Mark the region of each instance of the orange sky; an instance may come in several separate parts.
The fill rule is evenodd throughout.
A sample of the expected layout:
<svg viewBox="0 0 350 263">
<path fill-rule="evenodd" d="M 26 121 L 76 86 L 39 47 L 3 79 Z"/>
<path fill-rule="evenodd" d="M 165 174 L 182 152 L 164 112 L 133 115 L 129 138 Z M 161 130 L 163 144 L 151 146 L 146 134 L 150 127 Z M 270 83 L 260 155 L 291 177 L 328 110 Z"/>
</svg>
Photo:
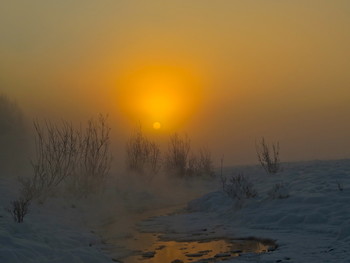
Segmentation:
<svg viewBox="0 0 350 263">
<path fill-rule="evenodd" d="M 21 1 L 12 0 L 0 2 L 0 91 L 17 100 L 29 117 L 41 116 L 58 118 L 83 119 L 100 112 L 109 114 L 114 129 L 125 135 L 140 123 L 149 130 L 150 136 L 156 138 L 174 130 L 188 133 L 195 145 L 204 145 L 211 149 L 218 160 L 224 154 L 227 164 L 256 163 L 254 144 L 256 139 L 265 136 L 267 140 L 280 141 L 282 159 L 287 161 L 315 159 L 342 158 L 350 156 L 350 73 L 350 2 L 345 0 L 285 1 L 184 0 L 168 1 L 159 0 L 147 1 L 139 0 L 111 1 L 47 1 L 43 0 Z M 162 123 L 162 128 L 156 131 L 151 128 L 155 121 Z"/>
</svg>

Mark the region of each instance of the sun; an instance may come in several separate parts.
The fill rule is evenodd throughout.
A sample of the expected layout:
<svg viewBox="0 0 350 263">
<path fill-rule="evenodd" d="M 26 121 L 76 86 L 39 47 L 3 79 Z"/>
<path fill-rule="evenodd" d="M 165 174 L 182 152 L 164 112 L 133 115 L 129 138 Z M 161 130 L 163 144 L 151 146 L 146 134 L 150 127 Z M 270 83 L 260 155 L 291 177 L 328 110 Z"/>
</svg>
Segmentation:
<svg viewBox="0 0 350 263">
<path fill-rule="evenodd" d="M 151 66 L 132 71 L 121 78 L 118 90 L 118 104 L 122 113 L 133 123 L 139 123 L 153 130 L 161 130 L 165 132 L 173 131 L 185 123 L 194 114 L 195 110 L 198 106 L 201 96 L 201 91 L 198 79 L 196 75 L 182 68 L 162 66 Z"/>
<path fill-rule="evenodd" d="M 156 130 L 160 129 L 161 127 L 161 123 L 157 122 L 154 122 L 153 124 L 153 128 Z"/>
</svg>

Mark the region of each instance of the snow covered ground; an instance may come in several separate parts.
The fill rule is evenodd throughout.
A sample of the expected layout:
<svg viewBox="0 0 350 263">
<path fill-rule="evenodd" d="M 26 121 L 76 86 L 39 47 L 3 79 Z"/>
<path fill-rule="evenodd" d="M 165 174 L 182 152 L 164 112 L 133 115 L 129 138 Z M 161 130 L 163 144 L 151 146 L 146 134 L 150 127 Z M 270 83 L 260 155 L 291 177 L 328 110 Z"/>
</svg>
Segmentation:
<svg viewBox="0 0 350 263">
<path fill-rule="evenodd" d="M 112 176 L 118 177 L 118 182 L 112 181 L 101 195 L 91 195 L 86 199 L 77 199 L 65 194 L 54 194 L 41 203 L 36 200 L 32 202 L 22 224 L 16 223 L 6 209 L 10 206 L 11 201 L 18 197 L 19 184 L 16 178 L 5 177 L 3 173 L 0 180 L 0 263 L 54 262 L 75 263 L 86 263 L 113 262 L 114 254 L 108 252 L 117 245 L 112 240 L 124 240 L 134 233 L 135 224 L 139 221 L 155 214 L 164 214 L 158 210 L 164 211 L 178 203 L 182 204 L 198 195 L 198 192 L 204 193 L 203 188 L 194 190 L 197 182 L 185 182 L 181 179 L 169 180 L 163 177 L 156 180 L 121 174 Z"/>
<path fill-rule="evenodd" d="M 25 218 L 23 223 L 15 223 L 10 215 L 5 209 L 16 196 L 16 181 L 2 178 L 0 180 L 0 204 L 1 208 L 0 213 L 0 263 L 28 263 L 32 262 L 79 263 L 93 263 L 112 262 L 111 258 L 103 253 L 101 249 L 101 240 L 93 233 L 89 231 L 83 215 L 87 209 L 80 210 L 77 204 L 70 202 L 54 198 L 50 198 L 44 204 L 32 203 L 29 214 Z"/>
<path fill-rule="evenodd" d="M 205 195 L 189 203 L 187 213 L 155 218 L 144 222 L 139 226 L 143 231 L 156 232 L 162 232 L 164 238 L 177 240 L 206 239 L 218 237 L 245 237 L 252 236 L 276 240 L 278 246 L 277 250 L 259 255 L 247 254 L 226 262 L 350 262 L 350 160 L 337 160 L 335 161 L 319 161 L 284 164 L 284 172 L 280 175 L 266 175 L 259 166 L 227 168 L 224 174 L 229 175 L 234 171 L 243 172 L 250 177 L 258 192 L 258 196 L 243 203 L 241 208 L 237 207 L 237 203 L 220 190 Z M 274 184 L 281 182 L 285 183 L 289 190 L 289 197 L 284 199 L 272 199 L 268 194 Z M 337 185 L 341 185 L 342 191 Z"/>
<path fill-rule="evenodd" d="M 251 236 L 276 240 L 278 246 L 277 250 L 259 255 L 245 254 L 228 262 L 350 262 L 350 160 L 336 160 L 334 161 L 318 161 L 283 164 L 284 171 L 279 175 L 268 175 L 258 166 L 234 167 L 225 169 L 224 174 L 229 177 L 232 173 L 242 172 L 250 178 L 258 193 L 257 197 L 247 200 L 239 206 L 220 189 L 220 181 L 210 182 L 213 191 L 188 203 L 187 210 L 174 215 L 157 217 L 145 220 L 138 224 L 141 231 L 161 233 L 163 237 L 172 240 L 193 240 L 230 237 L 246 237 Z M 32 203 L 30 212 L 22 224 L 15 223 L 5 209 L 0 210 L 0 263 L 33 262 L 112 262 L 112 256 L 107 254 L 106 248 L 98 234 L 104 232 L 97 229 L 103 225 L 107 225 L 121 217 L 133 224 L 127 213 L 121 214 L 125 207 L 117 206 L 112 209 L 101 206 L 104 200 L 95 198 L 81 203 L 67 199 L 51 198 L 43 204 Z M 183 187 L 176 188 L 174 182 L 166 184 L 160 183 L 157 187 L 157 191 L 143 191 L 145 184 L 141 182 L 142 189 L 135 193 L 132 202 L 127 202 L 128 209 L 135 211 L 163 207 L 169 204 L 166 195 L 175 196 L 170 205 L 175 205 L 177 198 L 174 193 L 180 191 Z M 0 205 L 5 208 L 16 196 L 14 184 L 15 180 L 0 178 Z M 274 185 L 281 182 L 285 183 L 289 191 L 289 198 L 273 199 L 268 194 Z M 128 232 L 124 222 L 121 229 L 119 225 L 111 235 L 119 235 L 122 239 Z M 123 193 L 124 197 L 112 203 L 130 198 L 127 194 L 135 190 L 136 186 Z M 184 199 L 195 185 L 189 185 L 182 194 Z M 91 215 L 96 214 L 95 221 Z M 137 205 L 141 200 L 143 204 Z"/>
</svg>

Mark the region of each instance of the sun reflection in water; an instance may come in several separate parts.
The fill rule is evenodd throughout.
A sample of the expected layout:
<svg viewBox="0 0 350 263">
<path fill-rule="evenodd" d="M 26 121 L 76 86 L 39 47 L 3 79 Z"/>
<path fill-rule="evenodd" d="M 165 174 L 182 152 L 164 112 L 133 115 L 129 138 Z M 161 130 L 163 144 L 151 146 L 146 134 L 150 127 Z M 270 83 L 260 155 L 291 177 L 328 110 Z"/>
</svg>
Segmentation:
<svg viewBox="0 0 350 263">
<path fill-rule="evenodd" d="M 150 244 L 151 246 L 146 249 L 122 260 L 122 262 L 127 263 L 143 262 L 148 263 L 181 262 L 217 262 L 240 256 L 243 253 L 263 253 L 274 249 L 277 246 L 271 241 L 262 241 L 254 239 L 240 240 L 235 240 L 221 239 L 219 240 L 191 241 L 191 242 L 163 241 L 157 241 Z"/>
</svg>

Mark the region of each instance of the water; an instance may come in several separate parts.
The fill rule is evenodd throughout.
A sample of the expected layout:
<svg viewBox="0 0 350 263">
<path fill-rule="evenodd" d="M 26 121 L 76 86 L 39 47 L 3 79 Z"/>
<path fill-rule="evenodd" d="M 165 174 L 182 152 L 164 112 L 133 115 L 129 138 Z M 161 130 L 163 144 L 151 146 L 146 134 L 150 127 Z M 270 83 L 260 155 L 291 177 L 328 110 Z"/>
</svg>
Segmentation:
<svg viewBox="0 0 350 263">
<path fill-rule="evenodd" d="M 146 263 L 165 263 L 210 262 L 219 262 L 226 259 L 237 257 L 245 253 L 262 253 L 273 250 L 277 247 L 274 242 L 267 240 L 260 240 L 252 238 L 239 240 L 227 238 L 219 239 L 193 240 L 189 241 L 161 240 L 161 233 L 147 233 L 141 232 L 136 228 L 136 223 L 152 217 L 161 215 L 172 214 L 184 206 L 182 205 L 159 209 L 149 210 L 133 214 L 129 214 L 124 218 L 119 216 L 119 222 L 110 223 L 105 226 L 103 235 L 106 239 L 106 243 L 111 245 L 107 253 L 111 254 L 115 262 L 130 263 L 135 263 L 139 262 Z"/>
<path fill-rule="evenodd" d="M 133 255 L 119 259 L 119 262 L 128 263 L 142 262 L 147 263 L 168 263 L 175 262 L 173 263 L 200 262 L 216 262 L 240 256 L 243 253 L 261 253 L 273 250 L 277 246 L 271 241 L 263 241 L 255 239 L 240 240 L 228 239 L 221 239 L 197 241 L 188 241 L 184 242 L 174 241 L 165 241 L 159 240 L 158 235 L 144 233 L 142 239 L 142 243 L 149 242 L 145 249 L 140 251 L 135 251 Z M 134 244 L 136 245 L 137 241 L 136 239 Z"/>
</svg>

